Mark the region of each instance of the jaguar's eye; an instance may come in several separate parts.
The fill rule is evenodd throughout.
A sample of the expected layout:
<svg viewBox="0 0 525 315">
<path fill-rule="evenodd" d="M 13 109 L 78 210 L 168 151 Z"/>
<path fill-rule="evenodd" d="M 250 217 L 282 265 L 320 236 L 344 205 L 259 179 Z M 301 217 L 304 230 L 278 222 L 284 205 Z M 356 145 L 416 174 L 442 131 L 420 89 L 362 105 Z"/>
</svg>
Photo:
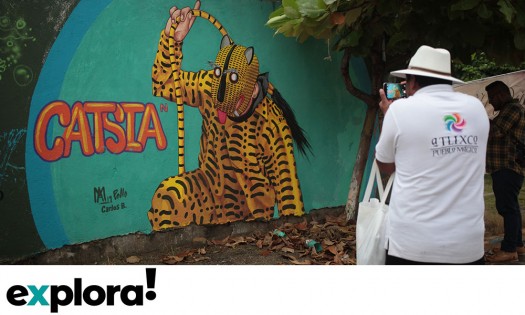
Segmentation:
<svg viewBox="0 0 525 315">
<path fill-rule="evenodd" d="M 215 67 L 214 70 L 214 74 L 218 79 L 221 75 L 221 69 L 219 67 Z"/>
<path fill-rule="evenodd" d="M 237 83 L 238 81 L 238 74 L 235 72 L 231 72 L 230 75 L 230 81 L 233 83 Z"/>
</svg>

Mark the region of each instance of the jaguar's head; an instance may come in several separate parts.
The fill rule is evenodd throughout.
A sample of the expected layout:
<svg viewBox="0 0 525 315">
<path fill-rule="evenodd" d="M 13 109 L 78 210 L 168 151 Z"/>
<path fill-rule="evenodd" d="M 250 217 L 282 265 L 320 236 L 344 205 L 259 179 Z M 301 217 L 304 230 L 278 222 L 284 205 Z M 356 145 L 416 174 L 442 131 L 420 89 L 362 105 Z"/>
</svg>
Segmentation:
<svg viewBox="0 0 525 315">
<path fill-rule="evenodd" d="M 259 63 L 257 57 L 254 53 L 253 47 L 246 47 L 234 44 L 227 35 L 222 38 L 220 50 L 213 65 L 212 95 L 217 111 L 219 122 L 224 125 L 228 117 L 234 118 L 241 116 L 247 112 L 258 92 L 257 78 L 259 73 Z"/>
</svg>

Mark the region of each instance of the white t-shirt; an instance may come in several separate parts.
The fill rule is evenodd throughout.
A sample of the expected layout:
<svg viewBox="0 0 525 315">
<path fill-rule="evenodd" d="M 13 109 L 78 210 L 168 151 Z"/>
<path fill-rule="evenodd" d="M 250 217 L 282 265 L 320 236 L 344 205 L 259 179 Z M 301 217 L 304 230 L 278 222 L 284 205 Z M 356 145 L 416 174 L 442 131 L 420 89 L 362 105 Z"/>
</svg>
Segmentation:
<svg viewBox="0 0 525 315">
<path fill-rule="evenodd" d="M 395 163 L 396 168 L 386 232 L 389 255 L 420 262 L 449 263 L 466 263 L 476 261 L 484 256 L 484 181 L 486 148 L 489 130 L 489 120 L 483 105 L 477 98 L 454 91 L 451 85 L 429 85 L 419 90 L 411 97 L 393 102 L 385 116 L 380 137 L 376 147 L 376 160 L 386 163 Z"/>
</svg>

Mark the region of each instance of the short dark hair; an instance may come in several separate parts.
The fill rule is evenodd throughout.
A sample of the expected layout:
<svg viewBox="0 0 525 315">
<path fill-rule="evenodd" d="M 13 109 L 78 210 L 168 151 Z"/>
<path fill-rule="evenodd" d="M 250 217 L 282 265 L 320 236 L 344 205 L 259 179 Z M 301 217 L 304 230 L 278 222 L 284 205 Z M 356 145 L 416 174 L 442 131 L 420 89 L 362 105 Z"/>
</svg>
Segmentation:
<svg viewBox="0 0 525 315">
<path fill-rule="evenodd" d="M 408 75 L 407 73 L 406 78 L 408 80 L 410 76 L 414 76 L 416 81 L 420 87 L 422 87 L 439 84 L 445 84 L 452 85 L 452 81 L 449 80 L 423 76 L 413 75 Z"/>
<path fill-rule="evenodd" d="M 501 81 L 494 81 L 485 87 L 485 89 L 487 92 L 491 91 L 495 91 L 502 92 L 509 95 L 511 94 L 510 91 L 509 87 L 503 82 Z"/>
</svg>

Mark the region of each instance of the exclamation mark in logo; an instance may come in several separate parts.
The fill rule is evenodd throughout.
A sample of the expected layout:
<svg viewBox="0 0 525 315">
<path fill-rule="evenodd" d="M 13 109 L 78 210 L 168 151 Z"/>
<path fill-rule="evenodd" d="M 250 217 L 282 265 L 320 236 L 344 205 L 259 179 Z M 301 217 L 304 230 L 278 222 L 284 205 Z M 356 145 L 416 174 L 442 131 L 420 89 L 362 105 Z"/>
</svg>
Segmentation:
<svg viewBox="0 0 525 315">
<path fill-rule="evenodd" d="M 150 289 L 154 289 L 155 287 L 156 268 L 146 268 L 147 288 Z M 155 299 L 156 297 L 156 293 L 153 291 L 148 291 L 145 296 L 150 301 Z"/>
</svg>

